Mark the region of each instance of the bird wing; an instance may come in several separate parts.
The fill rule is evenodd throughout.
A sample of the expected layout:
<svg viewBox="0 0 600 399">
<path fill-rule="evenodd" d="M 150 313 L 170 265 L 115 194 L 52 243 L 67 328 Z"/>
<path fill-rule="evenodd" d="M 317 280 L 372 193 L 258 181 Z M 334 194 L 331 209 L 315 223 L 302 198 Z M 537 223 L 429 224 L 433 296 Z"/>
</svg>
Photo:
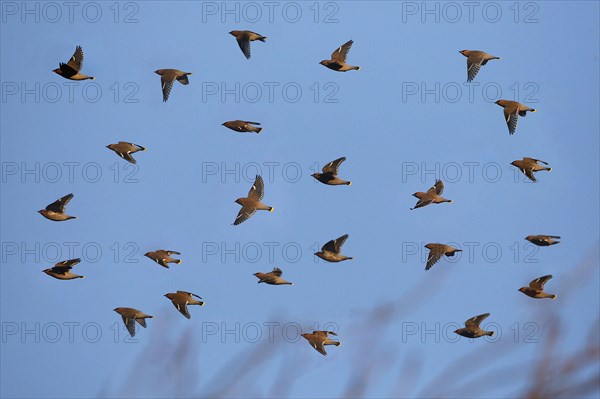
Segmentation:
<svg viewBox="0 0 600 399">
<path fill-rule="evenodd" d="M 537 159 L 526 157 L 525 158 L 524 156 L 523 161 L 533 162 L 537 163 L 539 162 L 543 164 L 548 165 L 548 163 L 544 161 Z"/>
<path fill-rule="evenodd" d="M 184 85 L 188 85 L 189 84 L 188 75 L 183 75 L 181 76 L 177 76 L 176 78 L 180 83 Z"/>
<path fill-rule="evenodd" d="M 125 160 L 133 164 L 136 164 L 136 160 L 131 156 L 131 151 L 126 151 L 128 152 L 117 152 L 118 155 Z"/>
<path fill-rule="evenodd" d="M 533 171 L 532 169 L 528 169 L 522 168 L 522 171 L 531 181 L 536 182 L 538 182 L 537 181 L 533 173 Z"/>
<path fill-rule="evenodd" d="M 340 165 L 346 160 L 346 157 L 341 157 L 329 163 L 322 168 L 322 173 L 326 174 L 330 173 L 334 175 L 337 175 L 339 170 Z"/>
<path fill-rule="evenodd" d="M 347 56 L 348 53 L 353 44 L 353 40 L 350 40 L 335 50 L 331 55 L 331 59 L 334 61 L 338 62 L 345 63 Z"/>
<path fill-rule="evenodd" d="M 504 114 L 505 118 L 509 131 L 510 134 L 514 134 L 516 130 L 518 121 L 518 114 L 516 113 L 509 113 L 509 112 L 505 106 L 504 110 Z"/>
<path fill-rule="evenodd" d="M 488 313 L 487 313 L 473 317 L 469 319 L 465 322 L 465 326 L 469 329 L 479 329 L 480 323 L 491 314 Z"/>
<path fill-rule="evenodd" d="M 166 102 L 168 100 L 172 87 L 173 83 L 175 79 L 175 75 L 174 74 L 165 72 L 161 77 L 161 84 L 163 95 L 163 102 Z"/>
<path fill-rule="evenodd" d="M 336 253 L 340 253 L 342 247 L 349 236 L 350 235 L 346 234 L 334 240 L 334 252 Z"/>
<path fill-rule="evenodd" d="M 168 256 L 169 254 L 169 256 L 172 255 L 178 255 L 182 254 L 176 251 L 167 250 L 162 252 L 166 252 Z"/>
<path fill-rule="evenodd" d="M 59 213 L 64 213 L 65 209 L 65 208 L 68 203 L 73 197 L 74 195 L 71 193 L 61 198 L 50 204 L 46 207 L 46 210 Z"/>
<path fill-rule="evenodd" d="M 135 323 L 134 319 L 133 318 L 129 318 L 123 315 L 122 314 L 122 318 L 125 325 L 131 336 L 132 337 L 134 337 L 136 332 Z"/>
<path fill-rule="evenodd" d="M 438 179 L 432 188 L 436 190 L 434 191 L 438 194 L 436 195 L 440 195 L 443 193 L 444 189 L 444 182 Z"/>
<path fill-rule="evenodd" d="M 251 54 L 250 41 L 248 36 L 246 35 L 242 35 L 244 36 L 237 37 L 236 39 L 239 46 L 241 50 L 247 59 L 251 59 Z"/>
<path fill-rule="evenodd" d="M 75 51 L 73 55 L 67 63 L 67 65 L 75 71 L 78 72 L 82 69 L 83 60 L 84 56 L 81 46 L 77 46 Z"/>
<path fill-rule="evenodd" d="M 278 268 L 274 268 L 270 273 L 267 274 L 271 274 L 277 276 L 277 277 L 281 277 L 283 273 L 282 274 L 282 270 Z"/>
<path fill-rule="evenodd" d="M 264 195 L 264 182 L 261 176 L 257 175 L 254 183 L 248 194 L 248 198 L 250 199 L 257 200 L 259 201 L 263 199 Z"/>
<path fill-rule="evenodd" d="M 178 311 L 188 319 L 192 318 L 188 310 L 187 305 L 188 302 L 182 303 L 178 303 L 174 301 L 172 301 L 173 304 Z"/>
<path fill-rule="evenodd" d="M 467 64 L 468 82 L 471 82 L 475 77 L 478 73 L 481 67 L 481 61 L 479 60 L 472 60 L 469 56 L 467 59 Z"/>
<path fill-rule="evenodd" d="M 434 244 L 428 255 L 428 257 L 425 270 L 429 270 L 433 265 L 439 261 L 444 254 L 445 253 L 444 246 L 438 244 Z"/>
<path fill-rule="evenodd" d="M 67 267 L 70 269 L 81 261 L 80 257 L 76 259 L 66 260 L 55 264 L 55 267 Z"/>
<path fill-rule="evenodd" d="M 531 281 L 529 284 L 530 288 L 541 291 L 543 290 L 545 283 L 553 277 L 552 275 L 546 275 Z"/>
<path fill-rule="evenodd" d="M 234 225 L 238 225 L 242 223 L 248 219 L 255 213 L 257 209 L 255 207 L 243 206 L 240 210 L 234 222 Z"/>
</svg>

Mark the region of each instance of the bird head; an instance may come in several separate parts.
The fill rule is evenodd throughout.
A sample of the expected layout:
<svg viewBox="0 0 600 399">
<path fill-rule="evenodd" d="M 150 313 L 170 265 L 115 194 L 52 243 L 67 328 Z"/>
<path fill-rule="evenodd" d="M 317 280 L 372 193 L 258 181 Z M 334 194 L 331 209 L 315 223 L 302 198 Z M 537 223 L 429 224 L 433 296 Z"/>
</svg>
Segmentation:
<svg viewBox="0 0 600 399">
<path fill-rule="evenodd" d="M 148 252 L 144 254 L 144 256 L 149 257 L 150 257 L 151 253 L 152 252 Z"/>
<path fill-rule="evenodd" d="M 462 50 L 458 52 L 465 56 L 468 56 L 470 52 L 469 50 Z"/>
<path fill-rule="evenodd" d="M 504 106 L 504 101 L 506 100 L 498 100 L 494 103 L 500 106 Z"/>
<path fill-rule="evenodd" d="M 312 335 L 308 333 L 304 333 L 302 334 L 301 335 L 301 336 L 308 340 L 310 339 L 309 336 L 310 335 Z"/>
<path fill-rule="evenodd" d="M 52 270 L 50 269 L 46 269 L 42 271 L 45 272 L 43 273 L 50 274 L 48 273 Z"/>
<path fill-rule="evenodd" d="M 523 287 L 518 289 L 519 292 L 523 292 L 524 293 L 526 289 L 527 288 Z"/>
<path fill-rule="evenodd" d="M 240 31 L 233 30 L 235 31 L 230 31 L 229 34 L 235 36 L 237 36 L 237 33 Z"/>
<path fill-rule="evenodd" d="M 163 70 L 161 69 L 157 70 L 153 72 L 160 75 L 162 75 Z"/>
<path fill-rule="evenodd" d="M 239 203 L 238 204 L 243 206 L 242 199 L 243 201 L 243 198 L 239 198 L 235 200 L 235 203 Z"/>
<path fill-rule="evenodd" d="M 514 161 L 510 163 L 512 164 L 510 165 L 517 166 L 516 163 L 516 161 Z"/>
<path fill-rule="evenodd" d="M 46 210 L 38 210 L 37 212 L 43 215 L 45 211 Z"/>
<path fill-rule="evenodd" d="M 58 74 L 62 74 L 60 68 L 57 68 L 53 70 L 52 71 Z"/>
</svg>

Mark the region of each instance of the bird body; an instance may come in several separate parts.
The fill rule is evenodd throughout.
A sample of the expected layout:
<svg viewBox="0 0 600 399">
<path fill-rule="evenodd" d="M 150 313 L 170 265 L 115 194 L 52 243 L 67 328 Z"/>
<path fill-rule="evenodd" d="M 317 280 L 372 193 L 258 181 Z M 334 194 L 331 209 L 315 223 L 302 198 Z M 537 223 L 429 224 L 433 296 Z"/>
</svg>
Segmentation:
<svg viewBox="0 0 600 399">
<path fill-rule="evenodd" d="M 281 278 L 282 274 L 282 270 L 278 268 L 274 268 L 271 272 L 266 273 L 258 272 L 253 274 L 259 279 L 258 283 L 265 283 L 271 285 L 293 285 L 293 283 L 285 280 Z"/>
<path fill-rule="evenodd" d="M 560 236 L 542 235 L 530 235 L 525 238 L 525 239 L 538 246 L 549 246 L 554 245 L 559 243 L 561 241 L 556 241 L 556 239 L 560 239 L 561 237 Z"/>
<path fill-rule="evenodd" d="M 55 221 L 63 221 L 77 218 L 74 216 L 72 216 L 65 214 L 66 206 L 69 202 L 74 196 L 72 193 L 61 198 L 50 204 L 44 209 L 38 211 L 41 215 L 50 220 Z"/>
<path fill-rule="evenodd" d="M 485 52 L 477 50 L 463 50 L 459 52 L 467 58 L 467 66 L 468 82 L 472 81 L 478 73 L 482 65 L 486 65 L 488 61 L 496 59 L 500 59 L 500 57 L 493 56 Z"/>
<path fill-rule="evenodd" d="M 254 126 L 252 125 L 261 125 L 257 122 L 246 121 L 240 120 L 234 120 L 232 121 L 228 121 L 223 123 L 222 125 L 228 128 L 237 132 L 254 132 L 258 134 L 262 131 L 262 128 Z"/>
<path fill-rule="evenodd" d="M 126 160 L 131 163 L 136 164 L 136 160 L 130 155 L 139 151 L 146 151 L 146 148 L 136 144 L 127 142 L 120 141 L 115 144 L 110 144 L 105 147 L 113 151 L 122 158 Z"/>
<path fill-rule="evenodd" d="M 246 58 L 249 59 L 251 58 L 251 49 L 250 42 L 258 40 L 258 41 L 265 42 L 267 38 L 266 37 L 254 32 L 246 30 L 242 31 L 235 30 L 228 33 L 235 37 L 240 48 Z"/>
<path fill-rule="evenodd" d="M 350 181 L 346 181 L 337 177 L 339 170 L 340 165 L 346 160 L 346 157 L 341 157 L 329 163 L 322 168 L 322 173 L 314 173 L 310 175 L 320 182 L 327 185 L 350 185 L 353 183 Z"/>
<path fill-rule="evenodd" d="M 353 43 L 353 40 L 350 40 L 335 50 L 331 55 L 331 60 L 321 60 L 320 64 L 332 70 L 340 72 L 345 72 L 351 70 L 360 70 L 360 66 L 352 66 L 347 64 L 346 61 L 347 55 Z"/>
<path fill-rule="evenodd" d="M 476 316 L 469 319 L 465 323 L 465 327 L 453 331 L 457 334 L 467 338 L 478 338 L 482 336 L 493 336 L 494 332 L 492 331 L 486 331 L 480 328 L 480 323 L 491 314 L 486 313 L 481 315 Z"/>
<path fill-rule="evenodd" d="M 144 255 L 154 261 L 158 264 L 166 268 L 169 268 L 168 263 L 174 263 L 179 264 L 183 261 L 173 258 L 170 256 L 174 254 L 176 255 L 180 255 L 180 253 L 175 251 L 158 249 L 160 250 L 148 252 Z"/>
<path fill-rule="evenodd" d="M 175 293 L 168 293 L 164 295 L 166 297 L 171 300 L 176 309 L 184 316 L 188 319 L 192 318 L 187 307 L 189 305 L 193 305 L 204 306 L 205 302 L 193 298 L 203 299 L 197 295 L 190 292 L 182 291 L 178 291 Z"/>
<path fill-rule="evenodd" d="M 449 245 L 442 244 L 436 243 L 430 243 L 424 246 L 430 250 L 425 270 L 429 270 L 434 264 L 440 260 L 442 256 L 454 256 L 456 252 L 462 252 L 463 250 L 455 248 Z"/>
<path fill-rule="evenodd" d="M 75 274 L 70 271 L 72 267 L 78 264 L 81 260 L 80 258 L 57 262 L 54 267 L 47 269 L 43 270 L 43 272 L 50 276 L 60 280 L 70 280 L 80 278 L 84 278 L 85 276 Z"/>
<path fill-rule="evenodd" d="M 557 295 L 553 294 L 549 294 L 543 291 L 545 283 L 553 277 L 552 275 L 546 275 L 535 279 L 530 282 L 528 287 L 520 287 L 519 291 L 530 297 L 538 299 L 550 298 L 551 299 L 556 299 Z"/>
<path fill-rule="evenodd" d="M 328 241 L 321 249 L 321 251 L 315 253 L 315 255 L 324 260 L 330 262 L 339 262 L 347 260 L 352 260 L 353 258 L 341 254 L 341 248 L 349 236 L 350 235 L 346 234 L 334 240 Z"/>
<path fill-rule="evenodd" d="M 136 327 L 135 322 L 136 322 L 146 329 L 146 318 L 153 318 L 153 316 L 144 313 L 138 310 L 133 308 L 123 307 L 119 307 L 114 309 L 114 311 L 120 314 L 127 329 L 131 336 L 134 337 L 136 333 Z"/>
<path fill-rule="evenodd" d="M 540 171 L 552 171 L 552 168 L 539 165 L 541 163 L 548 166 L 547 162 L 532 158 L 525 157 L 521 160 L 516 160 L 510 163 L 516 167 L 526 176 L 533 182 L 537 182 L 537 181 L 533 173 Z"/>
<path fill-rule="evenodd" d="M 412 195 L 420 201 L 418 201 L 414 208 L 409 208 L 412 210 L 422 207 L 426 206 L 432 203 L 437 204 L 446 202 L 450 203 L 453 201 L 440 196 L 443 192 L 444 188 L 444 183 L 438 179 L 432 187 L 426 192 L 417 192 Z"/>
<path fill-rule="evenodd" d="M 515 134 L 519 116 L 525 117 L 527 112 L 537 112 L 537 110 L 515 101 L 503 100 L 499 100 L 494 103 L 504 108 L 504 115 L 509 131 L 509 135 Z"/>
<path fill-rule="evenodd" d="M 167 102 L 174 82 L 176 80 L 184 85 L 189 85 L 188 75 L 193 74 L 190 72 L 185 72 L 175 69 L 159 69 L 153 72 L 161 76 L 161 85 L 163 96 L 163 102 Z"/>
<path fill-rule="evenodd" d="M 330 345 L 340 346 L 341 342 L 330 339 L 329 335 L 337 336 L 337 334 L 331 331 L 314 331 L 311 333 L 303 333 L 302 335 L 309 343 L 313 348 L 323 355 L 327 357 L 327 353 L 323 346 Z"/>
<path fill-rule="evenodd" d="M 60 63 L 58 68 L 54 69 L 53 72 L 67 79 L 76 81 L 87 80 L 87 79 L 94 80 L 95 78 L 91 76 L 88 76 L 80 72 L 82 68 L 83 60 L 84 56 L 81 46 L 77 46 L 75 51 L 73 55 L 67 63 Z"/>
<path fill-rule="evenodd" d="M 233 224 L 238 225 L 250 218 L 257 210 L 266 210 L 270 212 L 274 211 L 273 207 L 266 205 L 261 202 L 264 196 L 264 182 L 261 176 L 257 174 L 255 181 L 248 194 L 248 197 L 242 198 L 238 198 L 235 202 L 242 206 Z"/>
</svg>

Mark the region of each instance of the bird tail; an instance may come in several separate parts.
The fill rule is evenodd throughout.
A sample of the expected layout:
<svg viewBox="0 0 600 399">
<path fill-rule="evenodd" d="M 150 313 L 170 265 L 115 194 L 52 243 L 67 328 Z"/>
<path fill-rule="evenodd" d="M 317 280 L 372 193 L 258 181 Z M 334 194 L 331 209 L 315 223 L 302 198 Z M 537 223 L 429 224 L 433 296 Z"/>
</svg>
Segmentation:
<svg viewBox="0 0 600 399">
<path fill-rule="evenodd" d="M 345 184 L 349 186 L 352 185 L 352 182 L 350 181 Z"/>
<path fill-rule="evenodd" d="M 269 212 L 273 212 L 274 211 L 274 207 L 269 207 Z"/>
<path fill-rule="evenodd" d="M 262 36 L 256 39 L 260 41 L 262 42 L 265 42 L 267 38 L 268 37 Z"/>
<path fill-rule="evenodd" d="M 549 297 L 553 300 L 557 298 L 557 295 L 553 294 Z"/>
<path fill-rule="evenodd" d="M 182 262 L 182 260 L 178 260 L 177 259 L 176 264 L 181 264 Z"/>
<path fill-rule="evenodd" d="M 254 129 L 254 132 L 258 133 L 257 134 L 261 132 L 263 128 L 257 127 Z"/>
<path fill-rule="evenodd" d="M 551 167 L 546 167 L 548 168 L 544 168 L 544 170 L 549 171 L 549 172 L 553 170 L 552 169 Z"/>
<path fill-rule="evenodd" d="M 494 335 L 494 331 L 487 331 L 486 334 L 488 336 L 492 336 Z"/>
<path fill-rule="evenodd" d="M 355 66 L 351 69 L 357 70 L 357 71 L 361 69 L 361 67 L 359 66 Z"/>
</svg>

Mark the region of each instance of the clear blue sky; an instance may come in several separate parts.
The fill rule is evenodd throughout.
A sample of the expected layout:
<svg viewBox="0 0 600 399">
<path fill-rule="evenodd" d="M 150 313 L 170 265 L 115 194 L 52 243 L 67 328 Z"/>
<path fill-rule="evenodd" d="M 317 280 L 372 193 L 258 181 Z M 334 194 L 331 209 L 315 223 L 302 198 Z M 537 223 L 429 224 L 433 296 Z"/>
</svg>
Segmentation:
<svg viewBox="0 0 600 399">
<path fill-rule="evenodd" d="M 240 15 L 225 13 L 223 2 L 82 2 L 71 11 L 61 3 L 2 2 L 1 45 L 1 314 L 1 397 L 194 396 L 198 395 L 315 397 L 349 395 L 386 396 L 437 395 L 452 381 L 458 388 L 451 394 L 495 397 L 518 394 L 533 374 L 529 361 L 549 349 L 552 332 L 561 331 L 559 353 L 572 353 L 585 346 L 589 331 L 598 343 L 599 283 L 599 4 L 592 1 L 558 1 L 477 3 L 473 10 L 427 2 L 432 14 L 425 13 L 420 2 L 275 3 L 271 18 L 264 3 L 226 3 Z M 476 392 L 443 373 L 478 355 L 480 359 L 465 370 L 521 367 L 523 372 Z M 248 193 L 258 166 L 265 180 L 265 203 L 276 208 L 274 213 L 259 212 L 241 226 L 231 226 L 240 207 L 233 200 Z M 343 344 L 322 357 L 294 334 L 297 325 L 305 332 L 332 322 Z M 490 311 L 489 328 L 502 331 L 494 341 L 457 339 L 452 331 L 467 318 Z M 50 71 L 70 57 L 77 44 L 85 51 L 83 72 L 97 79 L 73 84 Z M 134 307 L 155 316 L 130 344 L 114 307 Z M 500 107 L 493 103 L 499 98 L 519 100 L 539 110 L 520 119 L 515 136 L 509 136 Z M 456 243 L 466 251 L 460 259 L 443 259 L 426 273 L 422 245 L 431 242 Z M 330 187 L 315 183 L 310 175 L 327 162 L 346 155 L 340 176 L 353 182 L 351 187 Z M 314 259 L 316 247 L 347 232 L 350 236 L 342 250 L 355 260 L 331 265 Z M 410 211 L 416 200 L 411 194 L 429 188 L 438 177 L 446 182 L 445 196 L 455 202 Z M 163 294 L 177 290 L 191 291 L 204 297 L 207 306 L 190 308 L 191 321 L 179 315 Z M 188 87 L 176 83 L 165 105 L 154 69 L 175 68 L 192 73 Z M 461 49 L 480 49 L 502 58 L 484 65 L 472 85 L 466 85 L 466 64 Z M 338 74 L 318 64 L 349 39 L 355 40 L 347 62 L 362 69 Z M 79 219 L 56 224 L 35 212 L 69 192 L 76 194 L 66 210 Z M 538 184 L 528 183 L 509 163 L 525 156 L 546 160 L 554 170 L 537 174 Z M 74 271 L 88 278 L 71 281 L 54 280 L 40 271 L 70 257 L 84 258 Z M 558 294 L 557 301 L 532 300 L 516 290 L 543 274 L 553 274 L 546 291 Z M 266 43 L 252 42 L 252 60 L 245 60 L 229 30 L 248 29 L 269 37 Z M 133 156 L 139 161 L 135 169 L 104 146 L 121 140 L 135 142 L 149 149 Z M 165 270 L 142 255 L 158 248 L 180 251 L 183 263 Z M 252 273 L 280 267 L 294 286 L 260 286 Z M 262 134 L 235 134 L 220 124 L 235 118 L 262 122 Z M 561 245 L 534 249 L 522 238 L 531 234 L 561 235 Z M 228 392 L 213 381 L 228 381 L 237 381 Z M 269 322 L 274 322 L 274 342 L 268 344 Z M 241 332 L 239 343 L 233 333 L 220 337 L 224 329 Z M 376 378 L 359 390 L 370 371 Z M 385 320 L 387 305 L 398 310 Z M 259 326 L 262 337 L 252 343 Z"/>
</svg>

